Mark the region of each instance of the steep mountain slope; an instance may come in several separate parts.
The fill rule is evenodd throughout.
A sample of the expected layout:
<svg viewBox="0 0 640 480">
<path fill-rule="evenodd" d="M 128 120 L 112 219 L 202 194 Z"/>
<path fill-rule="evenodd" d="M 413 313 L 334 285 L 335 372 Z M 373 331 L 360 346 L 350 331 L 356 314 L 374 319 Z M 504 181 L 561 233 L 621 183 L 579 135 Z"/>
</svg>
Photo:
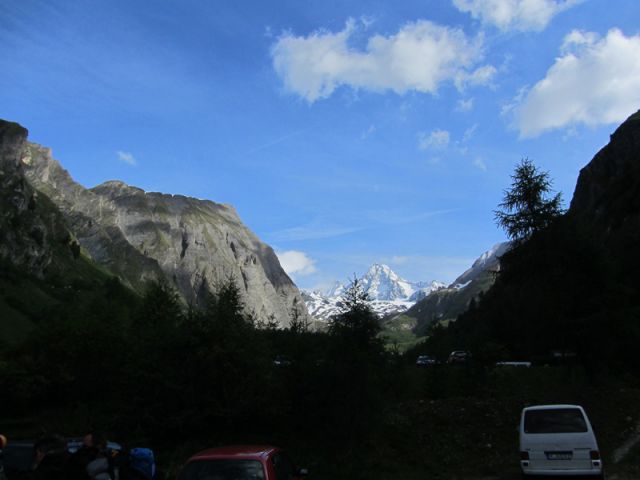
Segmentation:
<svg viewBox="0 0 640 480">
<path fill-rule="evenodd" d="M 17 124 L 0 120 L 0 341 L 15 342 L 21 341 L 36 321 L 40 319 L 42 310 L 58 303 L 59 298 L 72 290 L 102 283 L 109 276 L 83 255 L 79 245 L 63 216 L 47 196 L 33 188 L 26 179 L 21 161 L 28 132 Z"/>
<path fill-rule="evenodd" d="M 49 149 L 26 141 L 23 137 L 12 149 L 14 159 L 33 188 L 51 199 L 85 254 L 118 276 L 126 284 L 140 292 L 148 280 L 166 279 L 175 286 L 187 302 L 199 304 L 222 282 L 232 279 L 238 284 L 246 310 L 261 321 L 273 320 L 283 326 L 288 325 L 292 317 L 307 318 L 308 313 L 297 289 L 281 267 L 274 252 L 243 225 L 233 207 L 181 196 L 146 192 L 118 181 L 108 182 L 89 190 L 75 182 L 52 156 Z M 16 253 L 20 248 L 9 247 Z"/>
<path fill-rule="evenodd" d="M 468 270 L 463 273 L 450 285 L 446 288 L 438 289 L 432 292 L 402 314 L 389 322 L 389 329 L 394 325 L 400 325 L 404 328 L 412 328 L 417 335 L 424 335 L 428 326 L 435 322 L 453 320 L 468 308 L 472 300 L 476 298 L 491 287 L 500 268 L 500 257 L 508 250 L 510 245 L 507 241 L 496 245 L 479 257 Z"/>
<path fill-rule="evenodd" d="M 618 273 L 628 282 L 635 282 L 640 265 L 640 256 L 637 249 L 640 244 L 640 111 L 626 120 L 611 136 L 610 143 L 601 149 L 594 157 L 591 162 L 582 169 L 579 176 L 568 214 L 583 225 L 587 225 L 593 235 L 606 246 L 609 254 L 617 258 Z"/>
</svg>

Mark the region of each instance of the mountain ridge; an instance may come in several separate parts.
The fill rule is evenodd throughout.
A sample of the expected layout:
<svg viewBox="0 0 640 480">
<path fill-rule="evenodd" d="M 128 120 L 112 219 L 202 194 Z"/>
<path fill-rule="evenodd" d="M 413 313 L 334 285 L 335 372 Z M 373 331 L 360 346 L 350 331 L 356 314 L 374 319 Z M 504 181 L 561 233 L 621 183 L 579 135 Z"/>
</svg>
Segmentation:
<svg viewBox="0 0 640 480">
<path fill-rule="evenodd" d="M 445 284 L 434 280 L 430 282 L 411 282 L 404 279 L 394 272 L 388 265 L 374 262 L 359 280 L 360 284 L 369 297 L 372 309 L 382 318 L 405 311 L 413 305 L 420 295 L 428 295 L 431 291 L 445 287 Z M 342 308 L 341 297 L 347 286 L 337 280 L 331 287 L 324 292 L 317 292 L 302 291 L 303 296 L 312 317 L 325 322 L 335 315 L 340 313 Z"/>
<path fill-rule="evenodd" d="M 36 191 L 49 198 L 55 206 L 85 255 L 119 277 L 127 285 L 140 293 L 149 280 L 166 281 L 176 288 L 187 304 L 204 305 L 209 294 L 214 292 L 219 285 L 233 279 L 238 286 L 246 311 L 259 321 L 274 321 L 282 327 L 287 327 L 293 318 L 307 319 L 308 312 L 297 288 L 281 267 L 274 252 L 243 224 L 234 208 L 208 200 L 199 200 L 187 196 L 148 192 L 119 180 L 110 180 L 88 189 L 77 183 L 52 155 L 51 149 L 27 141 L 27 131 L 23 128 L 23 135 L 15 142 L 9 155 L 8 146 L 4 148 L 29 185 Z M 4 122 L 7 131 L 11 124 Z"/>
</svg>

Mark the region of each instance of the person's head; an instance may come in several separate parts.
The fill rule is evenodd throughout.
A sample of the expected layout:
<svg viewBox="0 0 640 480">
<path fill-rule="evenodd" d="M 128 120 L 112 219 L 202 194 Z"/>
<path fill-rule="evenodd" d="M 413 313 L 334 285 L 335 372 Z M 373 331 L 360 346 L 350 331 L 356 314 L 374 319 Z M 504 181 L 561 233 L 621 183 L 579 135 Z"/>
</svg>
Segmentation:
<svg viewBox="0 0 640 480">
<path fill-rule="evenodd" d="M 86 435 L 83 439 L 83 446 L 87 448 L 95 448 L 101 451 L 106 449 L 107 443 L 106 438 L 100 433 L 93 431 Z"/>
<path fill-rule="evenodd" d="M 36 456 L 36 463 L 39 464 L 47 455 L 64 454 L 67 449 L 67 444 L 65 438 L 59 435 L 54 434 L 52 435 L 46 435 L 42 437 L 34 444 L 34 448 Z"/>
<path fill-rule="evenodd" d="M 4 435 L 0 434 L 0 450 L 1 450 L 5 448 L 7 443 L 7 439 Z"/>
</svg>

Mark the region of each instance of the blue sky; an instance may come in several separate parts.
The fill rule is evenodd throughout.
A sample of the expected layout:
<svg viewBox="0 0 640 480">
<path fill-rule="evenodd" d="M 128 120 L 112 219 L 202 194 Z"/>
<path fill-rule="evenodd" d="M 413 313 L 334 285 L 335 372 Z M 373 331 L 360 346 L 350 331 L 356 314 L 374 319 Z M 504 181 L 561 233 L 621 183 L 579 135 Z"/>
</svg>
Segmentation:
<svg viewBox="0 0 640 480">
<path fill-rule="evenodd" d="M 114 178 L 150 191 L 183 194 L 234 205 L 245 224 L 276 250 L 296 284 L 309 289 L 363 273 L 372 262 L 384 262 L 407 279 L 451 281 L 485 250 L 506 237 L 494 224 L 493 214 L 515 164 L 525 156 L 550 173 L 568 205 L 579 172 L 623 119 L 640 107 L 640 3 L 635 0 L 422 0 L 314 1 L 66 0 L 62 1 L 0 0 L 0 117 L 26 125 L 32 141 L 47 145 L 76 180 L 88 188 Z"/>
</svg>

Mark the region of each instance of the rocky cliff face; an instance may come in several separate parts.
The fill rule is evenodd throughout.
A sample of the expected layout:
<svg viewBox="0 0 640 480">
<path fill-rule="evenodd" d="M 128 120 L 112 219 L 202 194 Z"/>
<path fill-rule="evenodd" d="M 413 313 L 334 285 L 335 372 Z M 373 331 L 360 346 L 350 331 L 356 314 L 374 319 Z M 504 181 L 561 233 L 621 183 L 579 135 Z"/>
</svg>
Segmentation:
<svg viewBox="0 0 640 480">
<path fill-rule="evenodd" d="M 0 120 L 0 258 L 29 273 L 41 278 L 51 269 L 73 258 L 73 246 L 77 246 L 62 217 L 46 196 L 42 195 L 26 181 L 21 160 L 26 143 L 28 131 L 17 124 Z"/>
<path fill-rule="evenodd" d="M 165 278 L 176 287 L 187 302 L 200 304 L 208 292 L 214 291 L 220 283 L 233 279 L 240 288 L 246 310 L 261 321 L 273 320 L 286 327 L 293 317 L 307 318 L 308 313 L 297 289 L 281 267 L 274 252 L 245 227 L 232 207 L 182 196 L 147 192 L 117 181 L 107 182 L 89 190 L 75 182 L 52 156 L 50 149 L 28 142 L 19 154 L 19 161 L 29 182 L 52 199 L 64 216 L 83 249 L 90 257 L 110 270 L 135 289 L 140 290 L 147 280 Z"/>
<path fill-rule="evenodd" d="M 632 236 L 637 242 L 640 229 L 640 111 L 627 119 L 611 136 L 611 141 L 597 153 L 590 163 L 581 170 L 570 207 L 569 213 L 596 227 L 605 241 L 619 241 L 624 237 Z"/>
<path fill-rule="evenodd" d="M 588 229 L 589 233 L 601 243 L 610 258 L 615 259 L 616 273 L 620 279 L 632 285 L 637 283 L 637 272 L 640 267 L 640 256 L 637 251 L 640 240 L 640 111 L 627 119 L 611 136 L 610 142 L 598 152 L 588 165 L 581 170 L 568 214 Z"/>
</svg>

